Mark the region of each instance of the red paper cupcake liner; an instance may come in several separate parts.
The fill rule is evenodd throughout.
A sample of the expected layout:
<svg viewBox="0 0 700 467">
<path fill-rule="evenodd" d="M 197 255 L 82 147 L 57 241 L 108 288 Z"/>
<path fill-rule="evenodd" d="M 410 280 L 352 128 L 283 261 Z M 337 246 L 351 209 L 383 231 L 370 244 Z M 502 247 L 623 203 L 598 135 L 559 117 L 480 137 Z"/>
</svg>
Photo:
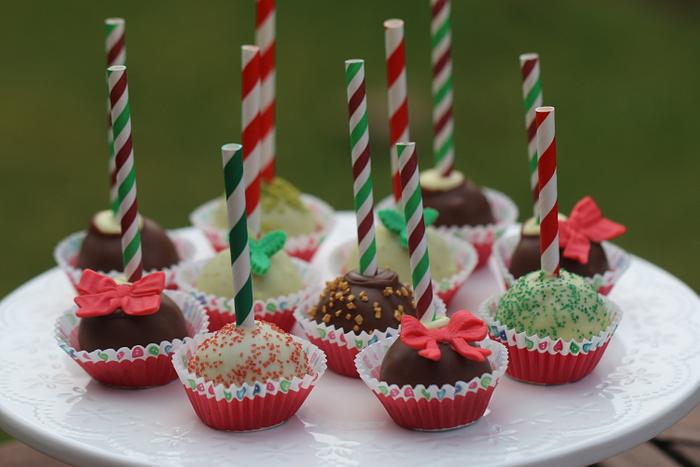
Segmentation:
<svg viewBox="0 0 700 467">
<path fill-rule="evenodd" d="M 495 387 L 491 387 L 451 399 L 411 400 L 396 399 L 382 394 L 375 394 L 389 415 L 396 424 L 404 428 L 423 431 L 444 431 L 459 428 L 472 424 L 484 415 L 493 393 Z"/>
<path fill-rule="evenodd" d="M 357 348 L 349 348 L 345 346 L 341 346 L 336 343 L 326 340 L 307 335 L 307 339 L 326 353 L 328 367 L 331 371 L 344 376 L 354 378 L 360 378 L 355 365 L 355 358 L 359 351 Z"/>
<path fill-rule="evenodd" d="M 271 395 L 261 398 L 246 399 L 233 403 L 224 399 L 220 400 L 200 394 L 186 387 L 185 390 L 194 410 L 203 423 L 214 429 L 229 431 L 250 431 L 263 430 L 277 426 L 289 419 L 296 413 L 312 390 L 313 385 L 298 391 L 293 391 Z"/>
<path fill-rule="evenodd" d="M 486 339 L 479 344 L 491 350 L 492 354 L 488 358 L 493 370 L 467 382 L 459 381 L 452 385 L 419 385 L 413 386 L 405 385 L 401 387 L 380 380 L 381 365 L 387 351 L 398 337 L 381 340 L 369 346 L 358 355 L 355 361 L 359 375 L 382 404 L 389 415 L 396 424 L 405 428 L 424 431 L 443 431 L 459 428 L 475 422 L 484 415 L 496 387 L 508 364 L 508 354 L 504 346 L 497 342 Z"/>
<path fill-rule="evenodd" d="M 572 383 L 581 380 L 593 371 L 601 359 L 608 345 L 609 341 L 602 346 L 587 354 L 574 355 L 550 354 L 546 352 L 541 353 L 505 343 L 499 340 L 508 348 L 509 362 L 507 374 L 513 378 L 523 382 L 547 385 L 554 385 Z M 491 337 L 496 339 L 496 335 Z"/>
<path fill-rule="evenodd" d="M 94 379 L 105 385 L 128 388 L 143 388 L 164 385 L 176 379 L 177 375 L 173 368 L 171 361 L 171 354 L 167 354 L 152 358 L 148 358 L 144 360 L 123 361 L 119 362 L 114 361 L 100 362 L 100 363 L 77 361 L 80 366 Z"/>
<path fill-rule="evenodd" d="M 199 344 L 211 334 L 199 336 L 177 348 L 172 358 L 172 363 L 183 385 L 194 411 L 203 423 L 212 428 L 229 431 L 256 431 L 274 427 L 286 421 L 297 412 L 326 370 L 326 358 L 323 352 L 312 344 L 297 337 L 292 337 L 302 345 L 309 360 L 311 372 L 303 377 L 295 377 L 290 380 L 271 380 L 238 386 L 226 386 L 208 381 L 188 371 L 187 364 Z"/>
</svg>

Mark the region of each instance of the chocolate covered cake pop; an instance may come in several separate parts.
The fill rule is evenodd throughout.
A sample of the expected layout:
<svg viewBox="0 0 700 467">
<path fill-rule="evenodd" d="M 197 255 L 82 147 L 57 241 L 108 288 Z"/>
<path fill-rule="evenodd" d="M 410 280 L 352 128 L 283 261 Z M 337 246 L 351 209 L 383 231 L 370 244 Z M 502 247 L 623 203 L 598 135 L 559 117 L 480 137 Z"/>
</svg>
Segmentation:
<svg viewBox="0 0 700 467">
<path fill-rule="evenodd" d="M 494 216 L 489 202 L 478 186 L 455 169 L 447 176 L 442 175 L 437 169 L 430 169 L 422 172 L 420 179 L 424 205 L 426 207 L 436 209 L 439 214 L 435 223 L 436 226 L 471 226 L 491 224 L 495 222 Z"/>
<path fill-rule="evenodd" d="M 178 305 L 171 299 L 162 293 L 165 287 L 165 275 L 160 272 L 150 274 L 132 284 L 125 283 L 119 284 L 112 279 L 88 269 L 83 272 L 75 301 L 78 306 L 77 316 L 81 318 L 78 331 L 78 342 L 81 349 L 89 352 L 99 349 L 118 349 L 122 347 L 145 346 L 152 343 L 182 339 L 188 336 L 186 321 Z"/>
<path fill-rule="evenodd" d="M 121 225 L 110 210 L 104 210 L 97 213 L 93 218 L 86 235 L 82 242 L 75 266 L 81 269 L 91 269 L 105 272 L 122 269 Z M 147 218 L 141 217 L 140 233 L 142 245 L 143 263 L 144 270 L 160 269 L 170 267 L 179 262 L 179 256 L 174 244 L 163 229 L 155 222 Z"/>
<path fill-rule="evenodd" d="M 453 385 L 459 381 L 469 381 L 492 371 L 491 365 L 486 357 L 491 354 L 489 350 L 478 347 L 477 341 L 483 340 L 487 334 L 487 328 L 483 321 L 466 311 L 458 311 L 450 318 L 444 317 L 428 323 L 423 323 L 413 316 L 406 316 L 402 319 L 400 336 L 391 346 L 384 357 L 380 371 L 380 380 L 385 381 L 389 384 L 417 386 L 421 384 L 427 387 L 433 384 L 440 386 L 446 384 Z"/>
<path fill-rule="evenodd" d="M 310 317 L 317 322 L 332 325 L 347 332 L 353 331 L 358 334 L 363 331 L 369 333 L 375 330 L 384 331 L 388 328 L 397 328 L 404 314 L 414 316 L 415 310 L 412 291 L 410 287 L 400 283 L 398 275 L 392 271 L 383 268 L 374 276 L 365 276 L 353 271 L 326 283 L 325 287 L 320 296 L 319 302 L 309 310 Z"/>
<path fill-rule="evenodd" d="M 610 269 L 608 259 L 602 246 L 602 241 L 609 240 L 623 234 L 627 230 L 623 226 L 603 217 L 602 213 L 591 197 L 585 197 L 576 204 L 569 218 L 559 214 L 560 248 L 560 267 L 575 274 L 586 277 L 592 277 L 596 275 L 602 275 Z M 540 269 L 540 229 L 534 217 L 523 224 L 520 240 L 512 254 L 509 267 L 509 271 L 516 279 L 529 273 Z"/>
</svg>

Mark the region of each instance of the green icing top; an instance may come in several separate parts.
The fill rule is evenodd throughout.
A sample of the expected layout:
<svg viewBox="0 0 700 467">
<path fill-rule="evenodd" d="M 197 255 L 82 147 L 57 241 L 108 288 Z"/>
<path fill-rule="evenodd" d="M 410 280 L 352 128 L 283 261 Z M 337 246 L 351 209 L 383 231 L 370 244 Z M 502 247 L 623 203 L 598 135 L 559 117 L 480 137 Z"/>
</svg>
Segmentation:
<svg viewBox="0 0 700 467">
<path fill-rule="evenodd" d="M 274 209 L 278 203 L 283 202 L 292 208 L 301 211 L 308 210 L 301 199 L 301 192 L 293 185 L 288 181 L 279 177 L 276 177 L 269 182 L 262 181 L 261 186 L 261 201 L 263 210 L 270 211 Z"/>
<path fill-rule="evenodd" d="M 609 313 L 605 304 L 594 288 L 580 276 L 561 269 L 560 277 L 547 277 L 543 271 L 535 271 L 519 278 L 501 298 L 498 304 L 495 318 L 502 324 L 519 332 L 524 332 L 528 335 L 536 335 L 542 338 L 548 337 L 582 341 L 591 338 L 607 328 L 610 323 Z"/>
</svg>

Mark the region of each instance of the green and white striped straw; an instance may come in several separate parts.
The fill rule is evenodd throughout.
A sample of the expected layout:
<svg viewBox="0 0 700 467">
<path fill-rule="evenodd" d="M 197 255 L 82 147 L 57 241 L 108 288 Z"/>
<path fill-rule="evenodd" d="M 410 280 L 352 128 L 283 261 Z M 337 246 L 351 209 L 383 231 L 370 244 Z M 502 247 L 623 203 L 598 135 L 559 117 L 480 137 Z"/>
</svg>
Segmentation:
<svg viewBox="0 0 700 467">
<path fill-rule="evenodd" d="M 230 143 L 222 146 L 221 150 L 222 154 L 228 218 L 230 251 L 233 280 L 236 326 L 246 328 L 252 328 L 255 324 L 253 309 L 253 297 L 250 256 L 246 210 L 242 145 Z"/>
<path fill-rule="evenodd" d="M 364 60 L 345 60 L 345 70 L 349 119 L 349 126 L 353 181 L 354 204 L 356 216 L 359 256 L 359 272 L 366 276 L 374 276 L 377 272 L 377 255 L 374 226 L 373 199 L 373 191 L 371 175 L 371 164 L 365 83 Z"/>
</svg>

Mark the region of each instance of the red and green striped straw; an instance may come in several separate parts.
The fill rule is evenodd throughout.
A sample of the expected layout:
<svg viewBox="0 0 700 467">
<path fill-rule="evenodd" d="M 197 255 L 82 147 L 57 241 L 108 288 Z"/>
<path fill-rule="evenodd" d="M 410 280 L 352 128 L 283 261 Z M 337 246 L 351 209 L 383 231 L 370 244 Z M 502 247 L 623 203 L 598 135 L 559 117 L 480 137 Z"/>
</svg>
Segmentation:
<svg viewBox="0 0 700 467">
<path fill-rule="evenodd" d="M 125 24 L 124 18 L 109 18 L 105 20 L 105 41 L 106 61 L 107 67 L 122 65 L 126 65 Z M 108 111 L 107 121 L 108 131 L 109 164 L 110 190 L 110 202 L 111 208 L 116 217 L 118 214 L 118 192 L 116 180 L 116 168 L 114 155 L 113 138 L 113 133 L 111 121 L 111 117 L 109 113 L 109 98 L 107 105 Z"/>
<path fill-rule="evenodd" d="M 245 188 L 242 145 L 232 143 L 221 146 L 222 155 L 229 230 L 228 236 L 230 248 L 236 322 L 237 327 L 250 328 L 254 327 L 253 298 L 250 256 L 246 210 Z"/>
<path fill-rule="evenodd" d="M 422 321 L 432 321 L 436 319 L 435 308 L 433 304 L 433 293 L 425 224 L 424 219 L 422 197 L 419 180 L 420 176 L 415 142 L 403 142 L 396 145 L 399 165 L 402 194 L 401 200 L 403 205 L 410 257 L 411 276 L 416 300 L 416 314 Z"/>
<path fill-rule="evenodd" d="M 530 177 L 530 184 L 533 202 L 534 217 L 539 221 L 538 203 L 539 195 L 539 188 L 537 168 L 537 152 L 535 112 L 536 108 L 542 106 L 543 100 L 543 96 L 540 75 L 540 66 L 538 53 L 526 53 L 519 56 L 522 79 L 522 90 L 524 103 L 525 117 L 525 125 L 527 133 L 528 143 L 528 162 Z"/>
<path fill-rule="evenodd" d="M 349 119 L 349 127 L 353 180 L 354 205 L 356 216 L 359 253 L 359 272 L 366 276 L 374 276 L 377 272 L 377 255 L 373 217 L 373 191 L 371 175 L 371 164 L 365 82 L 364 60 L 345 60 L 345 71 Z"/>
<path fill-rule="evenodd" d="M 555 126 L 555 107 L 537 107 L 536 112 L 538 163 L 538 174 L 540 187 L 539 198 L 539 204 L 541 217 L 540 234 L 541 269 L 550 276 L 558 276 L 560 268 L 558 219 L 557 170 Z"/>
<path fill-rule="evenodd" d="M 432 13 L 431 28 L 432 51 L 431 56 L 432 68 L 433 120 L 433 149 L 435 166 L 441 174 L 446 176 L 450 174 L 454 165 L 454 148 L 453 133 L 454 129 L 453 116 L 453 97 L 452 74 L 451 42 L 450 0 L 430 0 Z"/>
<path fill-rule="evenodd" d="M 118 190 L 119 216 L 121 227 L 121 237 L 122 257 L 125 276 L 129 282 L 133 282 L 141 278 L 143 270 L 141 239 L 139 229 L 139 217 L 137 201 L 136 175 L 135 171 L 131 132 L 131 123 L 126 66 L 112 66 L 107 69 L 111 116 L 114 139 L 116 178 Z"/>
</svg>

